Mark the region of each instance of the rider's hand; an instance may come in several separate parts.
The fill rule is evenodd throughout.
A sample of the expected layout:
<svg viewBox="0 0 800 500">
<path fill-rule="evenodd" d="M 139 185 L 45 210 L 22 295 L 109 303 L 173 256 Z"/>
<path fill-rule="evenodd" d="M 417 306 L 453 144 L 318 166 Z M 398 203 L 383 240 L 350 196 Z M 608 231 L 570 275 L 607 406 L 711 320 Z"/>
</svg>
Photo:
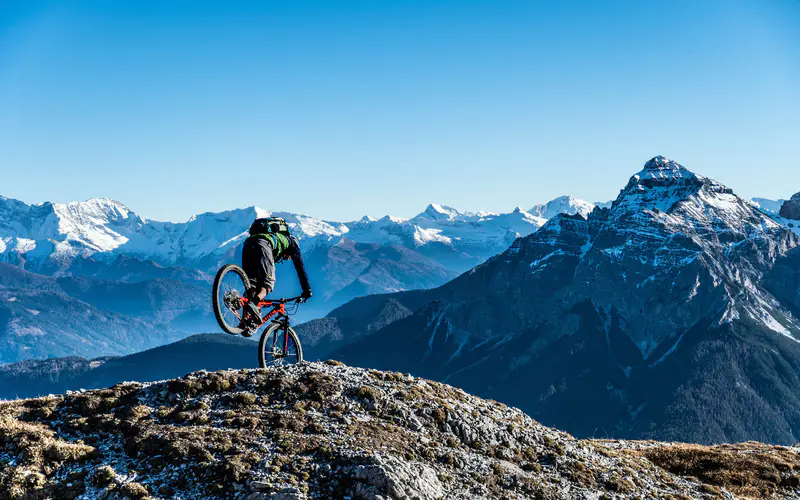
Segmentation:
<svg viewBox="0 0 800 500">
<path fill-rule="evenodd" d="M 303 302 L 307 301 L 310 297 L 311 299 L 312 294 L 311 290 L 304 290 L 301 295 L 301 297 L 303 300 Z"/>
</svg>

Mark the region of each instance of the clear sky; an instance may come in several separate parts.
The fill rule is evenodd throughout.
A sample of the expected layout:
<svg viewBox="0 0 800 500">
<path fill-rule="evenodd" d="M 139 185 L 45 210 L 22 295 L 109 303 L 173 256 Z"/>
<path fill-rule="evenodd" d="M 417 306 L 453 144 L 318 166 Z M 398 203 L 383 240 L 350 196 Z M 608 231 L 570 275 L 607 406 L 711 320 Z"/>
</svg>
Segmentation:
<svg viewBox="0 0 800 500">
<path fill-rule="evenodd" d="M 0 194 L 30 202 L 113 197 L 150 219 L 184 220 L 194 213 L 254 205 L 337 220 L 354 219 L 364 214 L 413 216 L 432 201 L 468 210 L 508 211 L 568 194 L 594 201 L 612 199 L 647 159 L 660 153 L 724 183 L 744 196 L 787 197 L 800 188 L 800 1 L 481 1 L 171 1 L 155 0 L 73 1 L 1 0 L 0 5 Z"/>
</svg>

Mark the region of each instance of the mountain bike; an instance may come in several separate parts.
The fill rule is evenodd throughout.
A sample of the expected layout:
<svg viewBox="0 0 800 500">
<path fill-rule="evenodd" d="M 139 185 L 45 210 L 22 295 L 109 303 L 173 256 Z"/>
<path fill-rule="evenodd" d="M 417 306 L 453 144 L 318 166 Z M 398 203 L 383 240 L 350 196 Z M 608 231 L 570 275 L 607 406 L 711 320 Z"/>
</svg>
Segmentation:
<svg viewBox="0 0 800 500">
<path fill-rule="evenodd" d="M 300 297 L 263 300 L 257 304 L 259 308 L 271 308 L 267 314 L 262 314 L 261 324 L 253 324 L 243 319 L 244 307 L 248 302 L 248 291 L 252 285 L 242 267 L 232 264 L 226 264 L 218 272 L 213 283 L 212 296 L 214 314 L 221 328 L 228 334 L 251 337 L 267 322 L 271 323 L 261 334 L 258 348 L 259 366 L 263 368 L 271 366 L 300 363 L 303 359 L 303 350 L 297 335 L 290 325 L 290 316 L 296 313 L 299 304 L 304 300 Z"/>
</svg>

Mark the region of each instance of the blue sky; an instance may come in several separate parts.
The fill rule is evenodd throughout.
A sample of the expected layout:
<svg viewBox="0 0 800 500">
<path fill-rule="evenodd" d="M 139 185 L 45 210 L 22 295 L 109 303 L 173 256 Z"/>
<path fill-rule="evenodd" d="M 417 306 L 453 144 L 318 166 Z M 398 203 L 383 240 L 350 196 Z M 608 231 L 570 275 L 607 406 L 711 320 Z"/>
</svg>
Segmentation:
<svg viewBox="0 0 800 500">
<path fill-rule="evenodd" d="M 458 1 L 344 1 L 226 2 L 137 0 L 40 2 L 3 0 L 0 13 L 0 194 L 28 201 L 67 201 L 106 196 L 118 199 L 148 218 L 182 221 L 194 213 L 253 205 L 339 220 L 359 218 L 362 214 L 413 216 L 432 200 L 464 209 L 505 211 L 569 194 L 593 201 L 611 199 L 648 158 L 660 153 L 725 183 L 744 196 L 787 197 L 800 188 L 800 2 L 792 1 Z"/>
</svg>

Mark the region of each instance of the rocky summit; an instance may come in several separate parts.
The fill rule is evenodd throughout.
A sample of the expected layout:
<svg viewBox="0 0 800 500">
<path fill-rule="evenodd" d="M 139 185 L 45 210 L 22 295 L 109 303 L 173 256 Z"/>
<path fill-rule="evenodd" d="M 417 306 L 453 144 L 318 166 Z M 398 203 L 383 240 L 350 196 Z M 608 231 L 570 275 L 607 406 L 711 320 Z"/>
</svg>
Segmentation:
<svg viewBox="0 0 800 500">
<path fill-rule="evenodd" d="M 453 387 L 404 374 L 352 368 L 334 361 L 268 369 L 192 373 L 182 378 L 149 384 L 125 383 L 106 389 L 0 403 L 0 498 L 181 498 L 301 499 L 306 498 L 400 499 L 549 498 L 553 499 L 798 497 L 800 484 L 798 449 L 752 443 L 714 447 L 654 442 L 578 440 L 563 432 L 543 426 L 516 409 L 470 395 Z"/>
</svg>

